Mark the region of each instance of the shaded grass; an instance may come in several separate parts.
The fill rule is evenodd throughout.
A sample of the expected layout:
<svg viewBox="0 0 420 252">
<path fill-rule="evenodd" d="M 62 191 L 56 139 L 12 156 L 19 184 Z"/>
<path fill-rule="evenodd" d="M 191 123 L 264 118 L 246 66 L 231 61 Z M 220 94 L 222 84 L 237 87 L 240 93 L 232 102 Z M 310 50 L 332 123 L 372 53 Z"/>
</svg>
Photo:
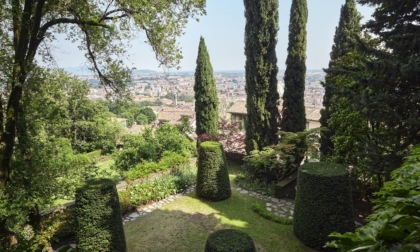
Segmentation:
<svg viewBox="0 0 420 252">
<path fill-rule="evenodd" d="M 219 229 L 226 228 L 234 228 L 245 232 L 252 237 L 256 245 L 258 251 L 273 251 L 277 252 L 282 251 L 288 252 L 301 251 L 315 251 L 300 243 L 294 236 L 290 225 L 283 225 L 263 218 L 252 210 L 252 206 L 256 204 L 264 204 L 259 199 L 233 191 L 232 197 L 226 200 L 218 202 L 212 202 L 199 199 L 195 196 L 195 192 L 189 194 L 145 216 L 125 224 L 125 234 L 127 243 L 128 251 L 204 251 L 205 244 L 208 237 L 211 233 Z M 231 181 L 240 173 L 239 167 L 234 165 L 229 165 L 229 169 Z"/>
</svg>

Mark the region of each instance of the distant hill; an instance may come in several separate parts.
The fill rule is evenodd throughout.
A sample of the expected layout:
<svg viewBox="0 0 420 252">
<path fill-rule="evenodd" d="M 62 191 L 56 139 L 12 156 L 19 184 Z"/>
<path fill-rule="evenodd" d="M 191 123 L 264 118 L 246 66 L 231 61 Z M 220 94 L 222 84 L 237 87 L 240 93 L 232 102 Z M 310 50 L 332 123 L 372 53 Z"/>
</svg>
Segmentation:
<svg viewBox="0 0 420 252">
<path fill-rule="evenodd" d="M 133 71 L 132 69 L 132 74 L 150 74 L 157 73 L 156 71 L 147 69 L 134 69 Z"/>
<path fill-rule="evenodd" d="M 76 75 L 93 75 L 93 72 L 89 70 L 86 66 L 78 66 L 76 67 L 65 67 L 64 70 L 68 73 Z M 134 69 L 133 71 L 132 69 L 132 74 L 153 74 L 158 72 L 152 70 L 146 69 Z"/>
</svg>

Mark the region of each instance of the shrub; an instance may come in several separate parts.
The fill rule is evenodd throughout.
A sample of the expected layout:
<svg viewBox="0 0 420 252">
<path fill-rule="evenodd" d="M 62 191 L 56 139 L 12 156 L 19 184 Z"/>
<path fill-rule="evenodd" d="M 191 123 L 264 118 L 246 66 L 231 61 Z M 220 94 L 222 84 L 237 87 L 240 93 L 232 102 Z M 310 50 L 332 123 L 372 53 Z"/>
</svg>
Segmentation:
<svg viewBox="0 0 420 252">
<path fill-rule="evenodd" d="M 135 168 L 123 173 L 124 178 L 127 180 L 131 181 L 135 180 L 139 178 L 145 177 L 153 173 L 158 171 L 163 170 L 158 163 L 152 162 L 144 162 L 135 166 Z"/>
<path fill-rule="evenodd" d="M 140 184 L 134 186 L 129 189 L 131 202 L 133 206 L 137 206 L 147 204 L 151 202 L 160 200 L 165 198 L 171 195 L 176 193 L 177 191 L 175 180 L 174 176 L 165 176 L 152 181 L 147 181 Z"/>
<path fill-rule="evenodd" d="M 420 208 L 420 145 L 411 151 L 411 155 L 407 157 L 401 167 L 393 171 L 391 181 L 387 182 L 381 190 L 376 194 L 377 198 L 375 201 L 376 205 L 374 209 L 374 213 L 368 217 L 369 222 L 365 226 L 358 228 L 355 232 L 342 234 L 334 233 L 331 235 L 337 239 L 327 245 L 329 246 L 344 251 L 420 251 L 420 237 L 419 233 L 420 225 L 420 220 L 419 216 Z"/>
<path fill-rule="evenodd" d="M 135 168 L 128 171 L 124 173 L 124 178 L 131 181 L 136 179 L 145 177 L 155 172 L 161 171 L 165 171 L 171 169 L 178 168 L 184 165 L 186 165 L 190 162 L 189 158 L 177 153 L 168 151 L 164 152 L 164 156 L 162 158 L 158 163 L 152 162 L 144 162 L 139 164 L 135 166 Z"/>
<path fill-rule="evenodd" d="M 130 191 L 129 190 L 126 190 L 122 191 L 118 191 L 119 200 L 121 209 L 121 214 L 123 215 L 132 211 L 134 207 L 131 202 L 130 193 Z"/>
<path fill-rule="evenodd" d="M 178 153 L 177 153 L 170 151 L 165 151 L 163 154 L 163 156 L 159 162 L 159 164 L 161 167 L 170 168 L 176 168 L 181 166 L 182 165 L 187 165 L 190 161 L 191 160 L 187 157 Z"/>
<path fill-rule="evenodd" d="M 264 147 L 261 151 L 255 150 L 244 158 L 244 163 L 249 173 L 253 174 L 256 178 L 270 182 L 276 182 L 281 180 L 286 176 L 297 170 L 301 162 L 304 155 L 312 157 L 316 156 L 316 147 L 318 140 L 318 129 L 313 129 L 302 132 L 295 133 L 291 132 L 280 132 L 281 140 L 276 146 Z"/>
<path fill-rule="evenodd" d="M 136 149 L 132 147 L 129 147 L 117 152 L 115 159 L 115 165 L 117 169 L 122 171 L 126 171 L 134 167 L 139 161 L 139 160 Z"/>
<path fill-rule="evenodd" d="M 75 202 L 76 212 L 77 228 L 76 235 L 77 251 L 126 251 L 126 245 L 118 196 L 114 181 L 107 179 L 101 179 L 99 180 L 91 180 L 83 187 L 79 188 L 76 192 L 76 204 Z"/>
<path fill-rule="evenodd" d="M 208 238 L 205 247 L 205 252 L 255 252 L 256 250 L 254 243 L 251 237 L 247 234 L 241 231 L 233 229 L 223 229 L 213 232 Z"/>
<path fill-rule="evenodd" d="M 301 242 L 310 247 L 321 249 L 328 240 L 328 235 L 334 231 L 345 232 L 355 230 L 349 174 L 345 166 L 333 163 L 317 162 L 319 163 L 307 163 L 301 166 L 298 171 L 296 200 L 295 201 L 295 207 L 293 219 L 293 230 L 295 235 Z"/>
<path fill-rule="evenodd" d="M 200 148 L 198 160 L 197 184 L 196 189 L 197 195 L 204 198 L 217 201 L 223 200 L 229 198 L 231 195 L 231 190 L 229 178 L 227 168 L 226 158 L 224 153 L 223 146 L 218 142 L 208 141 L 200 144 Z"/>
<path fill-rule="evenodd" d="M 156 141 L 160 144 L 160 153 L 162 156 L 165 151 L 170 151 L 181 154 L 185 156 L 189 156 L 195 153 L 196 150 L 195 143 L 188 139 L 187 136 L 176 127 L 165 123 L 156 130 L 155 137 Z"/>
</svg>

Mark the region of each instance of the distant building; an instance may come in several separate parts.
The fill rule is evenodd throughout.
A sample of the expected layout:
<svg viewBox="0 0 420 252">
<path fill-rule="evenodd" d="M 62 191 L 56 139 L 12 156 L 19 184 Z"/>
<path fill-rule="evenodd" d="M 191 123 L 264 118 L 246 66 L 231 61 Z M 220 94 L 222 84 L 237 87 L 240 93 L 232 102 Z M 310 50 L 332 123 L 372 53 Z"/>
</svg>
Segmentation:
<svg viewBox="0 0 420 252">
<path fill-rule="evenodd" d="M 228 113 L 232 114 L 231 115 L 231 121 L 240 121 L 241 123 L 242 129 L 244 129 L 247 113 L 246 105 L 246 101 L 237 101 L 228 109 Z M 308 129 L 319 128 L 321 125 L 319 121 L 319 120 L 321 116 L 320 112 L 321 108 L 309 107 L 305 107 L 306 119 L 307 120 L 306 125 L 306 129 Z M 279 111 L 281 111 L 281 107 L 279 107 Z"/>
<path fill-rule="evenodd" d="M 237 122 L 237 121 L 241 122 L 241 130 L 244 130 L 246 119 L 247 114 L 246 101 L 237 101 L 228 109 L 227 113 L 230 113 L 231 117 L 232 118 L 230 118 L 232 122 Z"/>
<path fill-rule="evenodd" d="M 321 117 L 321 112 L 320 114 L 321 108 L 311 107 L 305 107 L 306 121 L 306 129 L 310 129 L 322 127 L 319 121 Z"/>
<path fill-rule="evenodd" d="M 195 113 L 196 112 L 187 110 L 189 111 L 183 110 L 185 111 L 173 110 L 162 110 L 164 111 L 159 111 L 157 117 L 158 125 L 160 125 L 166 122 L 172 125 L 182 124 L 181 123 L 184 118 L 188 119 L 189 124 L 191 127 L 195 125 Z M 167 108 L 170 109 L 172 108 Z"/>
</svg>

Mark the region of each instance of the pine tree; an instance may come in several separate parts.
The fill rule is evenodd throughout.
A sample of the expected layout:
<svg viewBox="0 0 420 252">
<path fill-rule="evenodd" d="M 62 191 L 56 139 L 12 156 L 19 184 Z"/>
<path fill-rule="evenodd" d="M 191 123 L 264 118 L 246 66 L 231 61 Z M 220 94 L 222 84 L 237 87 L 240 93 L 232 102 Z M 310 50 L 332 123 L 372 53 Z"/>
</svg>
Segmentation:
<svg viewBox="0 0 420 252">
<path fill-rule="evenodd" d="M 333 46 L 330 55 L 329 69 L 333 67 L 338 59 L 356 48 L 356 40 L 359 35 L 361 30 L 360 23 L 361 17 L 356 8 L 355 0 L 346 0 L 346 3 L 341 8 L 341 13 L 338 27 L 336 29 Z M 332 154 L 334 147 L 331 138 L 335 133 L 334 129 L 328 125 L 328 121 L 330 118 L 333 111 L 333 106 L 331 106 L 331 99 L 334 94 L 334 90 L 337 90 L 337 83 L 334 83 L 335 74 L 328 71 L 328 69 L 325 69 L 326 75 L 324 84 L 322 83 L 325 89 L 324 101 L 323 102 L 324 108 L 321 112 L 320 124 L 325 129 L 321 131 L 321 144 L 320 148 L 321 154 L 321 159 L 324 159 Z"/>
<path fill-rule="evenodd" d="M 402 4 L 398 1 L 384 0 L 358 0 L 363 4 L 368 4 L 376 7 L 373 17 L 365 26 L 374 38 L 370 38 L 368 34 L 362 36 L 354 50 L 335 60 L 333 66 L 328 69 L 327 73 L 334 74 L 334 94 L 330 100 L 330 106 L 334 107 L 330 114 L 329 124 L 335 131 L 332 140 L 334 144 L 333 158 L 353 166 L 353 172 L 356 178 L 366 178 L 370 186 L 380 188 L 386 180 L 390 178 L 391 171 L 400 166 L 409 149 L 420 143 L 420 91 L 419 87 L 420 75 L 420 21 L 418 1 L 408 0 Z"/>
<path fill-rule="evenodd" d="M 212 66 L 205 42 L 202 36 L 200 40 L 196 64 L 194 89 L 195 93 L 196 131 L 198 137 L 204 134 L 214 135 L 218 133 L 218 122 L 219 118 L 218 109 L 218 102 L 217 91 L 214 79 Z"/>
<path fill-rule="evenodd" d="M 370 57 L 366 60 L 366 70 L 370 73 L 368 77 L 360 80 L 364 92 L 359 101 L 360 105 L 374 130 L 371 136 L 372 148 L 374 152 L 371 156 L 375 162 L 375 166 L 380 168 L 380 172 L 385 173 L 385 179 L 389 178 L 390 172 L 401 165 L 404 157 L 410 147 L 420 143 L 420 37 L 420 6 L 418 0 L 395 1 L 391 0 L 359 0 L 362 4 L 377 5 L 373 15 L 374 19 L 367 22 L 366 27 L 375 37 L 379 42 L 380 46 L 373 48 L 368 47 L 362 48 L 362 52 Z M 380 154 L 380 158 L 375 157 Z"/>
<path fill-rule="evenodd" d="M 304 99 L 305 80 L 306 68 L 305 59 L 306 61 L 306 26 L 308 13 L 306 0 L 293 0 L 291 5 L 289 29 L 289 34 L 288 55 L 286 61 L 286 69 L 284 79 L 285 84 L 283 98 L 283 102 L 282 119 L 280 125 L 282 131 L 291 132 L 300 132 L 305 130 L 306 126 Z"/>
<path fill-rule="evenodd" d="M 245 34 L 245 53 L 246 57 L 245 74 L 246 78 L 247 108 L 247 116 L 245 124 L 246 134 L 246 152 L 249 153 L 253 150 L 260 150 L 265 146 L 269 146 L 278 142 L 277 134 L 279 117 L 278 104 L 279 96 L 277 88 L 277 58 L 275 50 L 277 41 L 278 21 L 278 0 L 244 0 L 246 21 Z"/>
</svg>

